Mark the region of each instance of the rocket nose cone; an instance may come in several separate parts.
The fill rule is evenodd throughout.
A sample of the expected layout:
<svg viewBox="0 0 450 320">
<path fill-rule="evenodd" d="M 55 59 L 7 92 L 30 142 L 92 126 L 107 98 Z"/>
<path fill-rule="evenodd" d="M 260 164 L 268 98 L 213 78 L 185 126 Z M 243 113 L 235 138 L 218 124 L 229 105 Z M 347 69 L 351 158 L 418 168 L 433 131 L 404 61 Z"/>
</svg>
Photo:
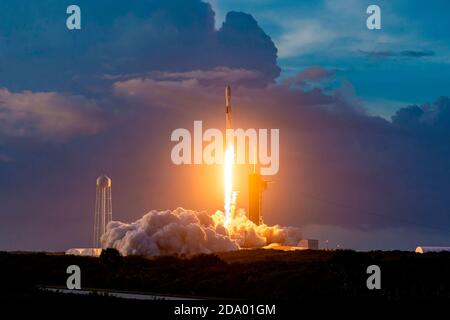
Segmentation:
<svg viewBox="0 0 450 320">
<path fill-rule="evenodd" d="M 229 97 L 231 96 L 231 87 L 228 85 L 226 88 L 226 96 Z"/>
</svg>

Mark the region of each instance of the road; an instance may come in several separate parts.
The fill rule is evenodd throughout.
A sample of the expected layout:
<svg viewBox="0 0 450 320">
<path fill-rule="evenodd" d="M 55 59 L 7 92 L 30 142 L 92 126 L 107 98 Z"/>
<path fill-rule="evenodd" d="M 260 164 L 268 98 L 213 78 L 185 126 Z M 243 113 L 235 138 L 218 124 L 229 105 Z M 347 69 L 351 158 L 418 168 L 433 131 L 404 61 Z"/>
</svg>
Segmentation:
<svg viewBox="0 0 450 320">
<path fill-rule="evenodd" d="M 204 299 L 198 298 L 186 297 L 165 295 L 159 294 L 149 294 L 125 292 L 104 290 L 95 289 L 73 290 L 61 288 L 47 287 L 39 287 L 40 290 L 48 291 L 57 293 L 70 294 L 77 294 L 84 295 L 95 294 L 127 299 L 144 300 L 171 300 L 175 301 L 202 300 Z"/>
</svg>

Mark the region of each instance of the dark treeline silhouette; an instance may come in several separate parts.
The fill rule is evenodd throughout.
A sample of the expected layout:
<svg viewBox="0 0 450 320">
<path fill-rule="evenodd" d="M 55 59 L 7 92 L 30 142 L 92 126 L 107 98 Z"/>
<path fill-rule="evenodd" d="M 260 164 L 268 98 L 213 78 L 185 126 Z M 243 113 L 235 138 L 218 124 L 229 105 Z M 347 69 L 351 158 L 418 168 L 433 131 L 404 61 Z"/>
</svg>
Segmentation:
<svg viewBox="0 0 450 320">
<path fill-rule="evenodd" d="M 78 265 L 81 269 L 81 280 L 82 288 L 93 288 L 191 296 L 215 297 L 222 298 L 288 300 L 329 299 L 378 299 L 388 301 L 394 301 L 408 299 L 450 299 L 450 253 L 437 253 L 419 254 L 396 251 L 389 252 L 319 251 L 306 251 L 286 252 L 271 250 L 245 250 L 234 252 L 188 257 L 165 256 L 155 257 L 131 256 L 123 257 L 114 249 L 103 250 L 100 258 L 47 253 L 14 253 L 0 252 L 0 273 L 2 277 L 0 291 L 0 298 L 16 297 L 17 298 L 38 296 L 43 293 L 36 289 L 41 286 L 65 287 L 67 278 L 66 270 L 69 265 Z M 366 272 L 367 266 L 377 264 L 381 269 L 381 290 L 367 290 L 366 281 L 369 276 Z"/>
</svg>

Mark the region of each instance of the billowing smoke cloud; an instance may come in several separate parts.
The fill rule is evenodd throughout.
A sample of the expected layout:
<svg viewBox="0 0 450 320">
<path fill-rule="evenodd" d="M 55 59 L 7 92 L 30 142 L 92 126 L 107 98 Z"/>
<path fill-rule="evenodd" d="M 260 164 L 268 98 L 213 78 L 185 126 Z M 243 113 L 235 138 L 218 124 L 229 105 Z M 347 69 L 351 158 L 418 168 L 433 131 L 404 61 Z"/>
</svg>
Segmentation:
<svg viewBox="0 0 450 320">
<path fill-rule="evenodd" d="M 272 243 L 276 243 L 288 245 L 297 245 L 301 238 L 300 229 L 291 227 L 285 228 L 277 226 L 256 225 L 248 219 L 243 211 L 239 210 L 228 229 L 224 227 L 224 215 L 220 210 L 211 215 L 204 211 L 195 211 L 178 208 L 174 210 L 158 211 L 152 210 L 133 223 L 126 223 L 115 221 L 110 222 L 102 239 L 103 246 L 115 248 L 125 255 L 148 255 L 152 256 L 170 254 L 191 255 L 195 254 L 237 250 L 241 248 L 262 247 Z"/>
</svg>

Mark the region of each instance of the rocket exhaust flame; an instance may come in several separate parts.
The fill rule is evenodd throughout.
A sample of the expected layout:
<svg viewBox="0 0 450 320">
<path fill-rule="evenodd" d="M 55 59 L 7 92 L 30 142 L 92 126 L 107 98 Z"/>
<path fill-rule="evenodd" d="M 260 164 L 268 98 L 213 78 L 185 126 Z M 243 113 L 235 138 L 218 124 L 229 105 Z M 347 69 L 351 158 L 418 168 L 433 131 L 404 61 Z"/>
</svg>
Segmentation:
<svg viewBox="0 0 450 320">
<path fill-rule="evenodd" d="M 226 150 L 225 156 L 224 167 L 224 183 L 225 197 L 224 201 L 225 219 L 225 227 L 228 227 L 230 225 L 232 217 L 232 209 L 235 205 L 235 200 L 236 196 L 234 194 L 232 189 L 233 183 L 233 172 L 234 152 L 234 148 L 233 144 L 229 144 Z"/>
</svg>

